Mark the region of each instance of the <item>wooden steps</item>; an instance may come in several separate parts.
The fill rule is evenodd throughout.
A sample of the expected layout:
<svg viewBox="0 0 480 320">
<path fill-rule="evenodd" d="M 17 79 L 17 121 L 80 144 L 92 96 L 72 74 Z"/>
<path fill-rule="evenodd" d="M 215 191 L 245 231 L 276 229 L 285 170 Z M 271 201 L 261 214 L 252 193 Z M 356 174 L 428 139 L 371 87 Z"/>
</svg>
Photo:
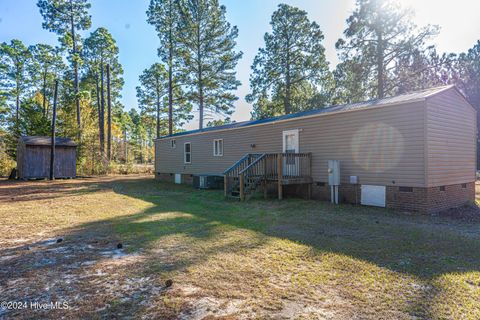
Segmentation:
<svg viewBox="0 0 480 320">
<path fill-rule="evenodd" d="M 268 184 L 275 183 L 278 187 L 278 196 L 281 200 L 283 196 L 283 185 L 302 184 L 311 184 L 313 180 L 311 176 L 311 153 L 266 153 L 264 154 L 248 154 L 244 156 L 231 167 L 224 172 L 224 188 L 225 197 L 234 198 L 245 200 L 255 193 L 261 185 L 264 190 L 264 194 L 266 197 Z"/>
</svg>

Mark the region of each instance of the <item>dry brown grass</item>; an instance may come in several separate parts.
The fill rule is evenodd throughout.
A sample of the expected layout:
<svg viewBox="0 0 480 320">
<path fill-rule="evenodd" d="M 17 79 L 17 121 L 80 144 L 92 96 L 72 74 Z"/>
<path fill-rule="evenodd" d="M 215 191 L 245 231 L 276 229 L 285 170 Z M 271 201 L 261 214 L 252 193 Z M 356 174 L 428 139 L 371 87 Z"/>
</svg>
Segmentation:
<svg viewBox="0 0 480 320">
<path fill-rule="evenodd" d="M 255 200 L 244 203 L 224 201 L 221 192 L 194 190 L 188 187 L 161 183 L 143 175 L 76 180 L 27 182 L 0 182 L 0 297 L 5 300 L 28 301 L 68 301 L 69 310 L 34 311 L 30 310 L 0 310 L 0 317 L 97 318 L 228 319 L 254 318 L 283 319 L 412 319 L 480 319 L 480 224 L 440 217 L 423 217 L 399 215 L 385 210 L 291 199 L 283 202 Z M 166 279 L 173 279 L 173 287 L 165 288 Z M 59 243 L 43 241 L 59 237 L 64 240 Z M 125 248 L 115 249 L 120 242 Z"/>
</svg>

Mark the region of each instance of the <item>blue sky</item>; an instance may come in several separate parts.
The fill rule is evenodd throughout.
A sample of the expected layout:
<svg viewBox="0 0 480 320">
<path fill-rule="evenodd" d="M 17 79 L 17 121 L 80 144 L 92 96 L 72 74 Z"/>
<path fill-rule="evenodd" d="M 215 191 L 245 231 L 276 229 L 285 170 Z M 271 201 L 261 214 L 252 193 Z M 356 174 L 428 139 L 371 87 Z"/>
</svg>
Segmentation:
<svg viewBox="0 0 480 320">
<path fill-rule="evenodd" d="M 227 19 L 239 28 L 238 49 L 245 53 L 237 68 L 237 75 L 242 84 L 236 93 L 239 97 L 233 118 L 238 121 L 246 120 L 250 117 L 251 106 L 246 103 L 244 99 L 249 90 L 248 82 L 250 71 L 250 66 L 259 47 L 263 45 L 263 34 L 270 30 L 269 23 L 271 15 L 279 3 L 287 3 L 301 8 L 307 11 L 310 18 L 318 23 L 325 35 L 324 45 L 326 49 L 327 57 L 333 68 L 338 61 L 334 45 L 345 27 L 345 20 L 353 9 L 355 0 L 220 0 L 227 8 Z M 127 109 L 137 107 L 135 92 L 139 74 L 150 65 L 158 60 L 156 52 L 159 43 L 153 28 L 146 23 L 146 11 L 149 0 L 91 0 L 92 7 L 90 12 L 92 16 L 92 31 L 99 27 L 107 27 L 117 41 L 120 51 L 120 61 L 124 68 L 125 86 L 123 92 L 123 102 Z M 418 25 L 424 25 L 428 23 L 441 25 L 441 34 L 432 42 L 438 45 L 440 51 L 461 52 L 473 46 L 480 37 L 480 23 L 477 16 L 480 11 L 480 0 L 456 0 L 454 5 L 449 1 L 427 0 L 400 0 L 404 5 L 413 7 L 416 12 L 415 21 Z M 42 19 L 36 5 L 36 0 L 0 0 L 0 42 L 8 41 L 14 38 L 21 39 L 26 45 L 41 43 L 57 44 L 57 36 L 41 28 Z M 196 120 L 185 127 L 190 129 L 196 126 Z"/>
</svg>

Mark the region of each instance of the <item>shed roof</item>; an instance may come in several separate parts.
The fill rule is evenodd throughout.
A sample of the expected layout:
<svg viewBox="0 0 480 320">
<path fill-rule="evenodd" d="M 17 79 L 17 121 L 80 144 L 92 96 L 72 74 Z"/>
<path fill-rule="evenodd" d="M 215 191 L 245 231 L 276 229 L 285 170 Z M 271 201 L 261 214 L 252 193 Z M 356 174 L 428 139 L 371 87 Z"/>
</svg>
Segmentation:
<svg viewBox="0 0 480 320">
<path fill-rule="evenodd" d="M 51 144 L 51 137 L 43 136 L 22 136 L 19 140 L 26 145 L 37 146 L 50 146 Z M 55 140 L 55 145 L 61 147 L 75 147 L 77 146 L 75 142 L 69 138 L 63 137 L 56 137 Z"/>
<path fill-rule="evenodd" d="M 375 107 L 379 107 L 412 102 L 424 100 L 431 96 L 452 88 L 460 92 L 454 85 L 445 85 L 399 95 L 391 97 L 387 97 L 379 99 L 374 99 L 366 101 L 348 104 L 325 107 L 301 112 L 264 119 L 245 121 L 213 127 L 209 127 L 201 129 L 186 131 L 160 137 L 160 139 L 165 138 L 208 132 L 213 131 L 237 128 L 258 125 L 272 122 L 281 121 L 324 114 L 342 112 L 347 112 Z"/>
</svg>

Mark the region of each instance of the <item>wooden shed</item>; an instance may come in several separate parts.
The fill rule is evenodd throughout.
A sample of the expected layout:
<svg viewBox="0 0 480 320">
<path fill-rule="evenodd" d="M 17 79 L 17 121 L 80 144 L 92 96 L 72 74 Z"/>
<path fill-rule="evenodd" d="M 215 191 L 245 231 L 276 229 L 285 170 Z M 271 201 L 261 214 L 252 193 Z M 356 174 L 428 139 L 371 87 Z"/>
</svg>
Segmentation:
<svg viewBox="0 0 480 320">
<path fill-rule="evenodd" d="M 19 139 L 17 147 L 17 174 L 19 179 L 29 179 L 48 178 L 50 171 L 51 138 L 44 136 L 24 136 Z M 56 178 L 76 178 L 76 146 L 75 142 L 68 138 L 63 138 L 59 137 L 55 139 L 55 165 L 54 174 Z"/>
</svg>

